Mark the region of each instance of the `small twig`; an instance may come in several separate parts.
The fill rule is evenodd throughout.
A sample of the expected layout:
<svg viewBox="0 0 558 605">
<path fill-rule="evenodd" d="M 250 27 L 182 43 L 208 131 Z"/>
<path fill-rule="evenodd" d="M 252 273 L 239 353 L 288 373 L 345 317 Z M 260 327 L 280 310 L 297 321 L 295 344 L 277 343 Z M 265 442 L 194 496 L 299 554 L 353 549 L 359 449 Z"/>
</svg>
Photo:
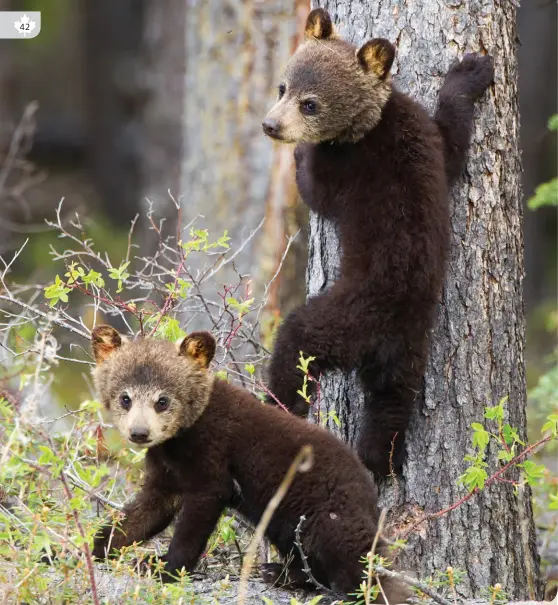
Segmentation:
<svg viewBox="0 0 558 605">
<path fill-rule="evenodd" d="M 100 605 L 99 597 L 98 597 L 96 580 L 91 551 L 89 545 L 85 531 L 79 517 L 78 511 L 71 505 L 71 512 L 78 530 L 83 541 L 83 545 L 82 550 L 85 556 L 91 587 L 91 594 L 94 605 Z M 59 475 L 66 497 L 70 503 L 72 499 L 72 492 L 69 486 L 65 471 L 62 470 Z M 54 450 L 54 445 L 51 438 L 47 435 L 50 447 Z"/>
<path fill-rule="evenodd" d="M 290 413 L 290 412 L 286 406 L 273 394 L 263 382 L 258 382 L 257 385 L 260 389 L 274 400 L 282 409 L 288 413 Z"/>
<path fill-rule="evenodd" d="M 55 315 L 51 315 L 29 305 L 18 299 L 8 296 L 0 295 L 0 299 L 10 303 L 12 303 L 52 323 L 70 331 L 88 340 L 90 339 L 90 335 L 89 335 L 68 323 L 58 319 Z"/>
<path fill-rule="evenodd" d="M 0 255 L 0 261 L 4 265 L 4 269 L 0 277 L 0 282 L 4 288 L 7 293 L 11 296 L 11 294 L 6 283 L 5 279 L 8 272 L 13 264 L 22 252 L 29 240 L 29 237 L 13 255 L 11 260 L 8 264 Z"/>
<path fill-rule="evenodd" d="M 33 388 L 31 394 L 27 399 L 25 407 L 23 408 L 22 419 L 23 421 L 30 420 L 31 422 L 35 422 L 37 418 L 38 406 L 40 398 L 39 388 L 40 386 L 40 377 L 44 359 L 46 345 L 46 341 L 48 336 L 46 329 L 41 335 L 40 347 L 38 353 L 38 358 L 36 364 L 33 380 Z"/>
<path fill-rule="evenodd" d="M 457 605 L 457 593 L 454 578 L 453 572 L 453 568 L 450 566 L 448 566 L 446 571 L 448 576 L 449 581 L 452 592 L 453 597 L 454 605 Z"/>
<path fill-rule="evenodd" d="M 130 259 L 130 255 L 132 244 L 132 238 L 135 226 L 139 216 L 137 213 L 131 222 L 130 228 L 128 234 L 128 238 L 126 256 L 126 261 L 127 263 Z"/>
<path fill-rule="evenodd" d="M 305 445 L 301 449 L 291 464 L 284 478 L 271 499 L 268 503 L 255 531 L 251 542 L 246 552 L 243 563 L 241 573 L 237 601 L 238 605 L 243 605 L 246 599 L 247 585 L 249 575 L 254 561 L 258 546 L 263 538 L 273 515 L 288 491 L 295 477 L 298 472 L 307 472 L 311 467 L 313 463 L 313 450 L 311 445 Z"/>
<path fill-rule="evenodd" d="M 408 585 L 418 589 L 425 594 L 441 605 L 453 605 L 450 601 L 441 596 L 432 590 L 432 589 L 422 582 L 402 573 L 387 569 L 381 565 L 374 565 L 374 571 L 381 576 L 385 576 L 394 579 L 398 580 Z"/>
<path fill-rule="evenodd" d="M 379 589 L 383 597 L 384 601 L 387 604 L 385 605 L 390 605 L 390 603 L 385 593 L 379 577 L 376 574 L 376 582 Z"/>
<path fill-rule="evenodd" d="M 21 146 L 22 142 L 27 135 L 34 130 L 34 118 L 39 106 L 37 101 L 33 101 L 27 105 L 24 111 L 20 122 L 16 129 L 11 141 L 7 156 L 0 171 L 0 191 L 3 190 L 8 176 L 12 168 Z"/>
<path fill-rule="evenodd" d="M 261 228 L 265 220 L 265 216 L 257 226 L 253 229 L 245 240 L 241 244 L 237 250 L 229 257 L 224 260 L 213 269 L 200 280 L 200 285 L 205 282 L 212 277 L 225 266 L 233 261 L 238 254 L 240 254 L 245 247 L 251 240 Z"/>
<path fill-rule="evenodd" d="M 302 515 L 297 526 L 295 530 L 295 544 L 300 554 L 303 565 L 303 569 L 306 574 L 310 580 L 318 589 L 331 593 L 332 591 L 316 580 L 312 573 L 305 553 L 302 546 L 300 534 L 302 525 L 306 519 L 305 515 Z"/>
<path fill-rule="evenodd" d="M 365 595 L 365 599 L 366 605 L 369 605 L 372 585 L 373 573 L 373 566 L 372 564 L 377 545 L 379 541 L 384 526 L 387 513 L 387 509 L 382 509 L 379 519 L 377 530 L 374 537 L 370 551 L 367 555 L 368 564 L 367 583 L 367 589 Z M 383 595 L 383 590 L 380 586 L 380 589 Z"/>
<path fill-rule="evenodd" d="M 393 485 L 397 485 L 397 480 L 393 465 L 393 461 L 395 446 L 395 442 L 399 433 L 396 431 L 391 441 L 391 444 L 389 458 L 389 474 L 393 481 Z"/>
<path fill-rule="evenodd" d="M 66 470 L 66 474 L 68 478 L 74 486 L 83 491 L 100 502 L 116 510 L 121 511 L 125 507 L 105 497 L 91 489 L 90 487 L 77 476 L 70 473 Z"/>
</svg>

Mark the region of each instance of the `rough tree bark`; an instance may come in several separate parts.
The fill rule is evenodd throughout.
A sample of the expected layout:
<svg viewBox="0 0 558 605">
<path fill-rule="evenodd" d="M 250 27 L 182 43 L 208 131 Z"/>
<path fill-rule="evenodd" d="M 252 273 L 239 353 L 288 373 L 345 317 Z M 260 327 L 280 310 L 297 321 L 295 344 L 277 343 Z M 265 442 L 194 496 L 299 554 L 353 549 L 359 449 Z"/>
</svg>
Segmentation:
<svg viewBox="0 0 558 605">
<path fill-rule="evenodd" d="M 514 2 L 495 0 L 456 0 L 412 2 L 397 0 L 323 0 L 313 3 L 329 10 L 342 35 L 358 44 L 372 37 L 386 37 L 397 44 L 396 84 L 432 111 L 444 75 L 453 60 L 468 51 L 486 50 L 495 57 L 496 84 L 477 106 L 470 158 L 466 173 L 452 193 L 452 246 L 448 274 L 439 309 L 438 322 L 431 335 L 431 353 L 424 383 L 423 402 L 417 406 L 407 438 L 408 457 L 401 480 L 395 485 L 384 485 L 382 497 L 397 525 L 420 518 L 424 512 L 441 511 L 466 493 L 456 482 L 466 466 L 462 458 L 470 451 L 470 423 L 483 420 L 483 409 L 508 395 L 507 420 L 525 436 L 524 324 L 522 294 L 523 264 L 522 218 L 518 126 L 515 12 Z M 425 577 L 450 565 L 468 572 L 460 590 L 466 597 L 478 597 L 485 587 L 501 582 L 511 599 L 540 598 L 539 570 L 529 490 L 515 497 L 511 484 L 497 483 L 446 516 L 426 523 L 409 537 L 408 548 L 400 557 L 400 566 Z M 328 425 L 352 444 L 357 434 L 361 396 L 353 376 L 332 375 L 322 380 L 320 403 L 323 412 L 335 411 L 342 423 L 339 430 L 330 417 Z M 333 228 L 313 215 L 310 221 L 308 291 L 311 296 L 330 286 L 338 267 L 338 243 Z"/>
</svg>

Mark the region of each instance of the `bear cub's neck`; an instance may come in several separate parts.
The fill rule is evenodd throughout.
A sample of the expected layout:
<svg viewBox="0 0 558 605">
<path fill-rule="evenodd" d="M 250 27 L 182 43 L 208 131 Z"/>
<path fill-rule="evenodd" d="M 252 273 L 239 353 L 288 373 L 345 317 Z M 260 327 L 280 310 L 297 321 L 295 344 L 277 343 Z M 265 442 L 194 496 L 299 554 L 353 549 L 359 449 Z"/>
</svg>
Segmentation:
<svg viewBox="0 0 558 605">
<path fill-rule="evenodd" d="M 378 87 L 367 101 L 363 103 L 361 111 L 354 117 L 350 125 L 339 136 L 332 140 L 325 142 L 328 144 L 355 144 L 360 142 L 376 129 L 383 119 L 386 108 L 397 94 L 390 82 Z"/>
<path fill-rule="evenodd" d="M 149 449 L 147 455 L 155 459 L 161 459 L 172 461 L 172 466 L 176 466 L 176 462 L 180 460 L 180 467 L 203 457 L 208 449 L 214 449 L 213 444 L 221 442 L 216 436 L 221 435 L 223 441 L 235 422 L 234 406 L 230 403 L 238 389 L 217 378 L 213 381 L 211 394 L 205 409 L 198 419 L 191 427 L 180 429 L 176 436 L 155 447 Z M 251 399 L 247 395 L 244 399 Z"/>
</svg>

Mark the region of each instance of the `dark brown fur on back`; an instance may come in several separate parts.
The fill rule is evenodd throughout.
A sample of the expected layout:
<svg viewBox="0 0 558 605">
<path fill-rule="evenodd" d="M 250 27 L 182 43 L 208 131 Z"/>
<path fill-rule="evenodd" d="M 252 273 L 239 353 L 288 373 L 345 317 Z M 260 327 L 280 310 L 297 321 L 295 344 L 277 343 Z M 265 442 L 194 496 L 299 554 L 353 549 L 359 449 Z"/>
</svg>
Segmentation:
<svg viewBox="0 0 558 605">
<path fill-rule="evenodd" d="M 359 455 L 369 468 L 379 474 L 388 473 L 390 447 L 395 438 L 394 467 L 397 472 L 404 458 L 403 436 L 419 392 L 428 351 L 428 341 L 442 287 L 449 244 L 448 188 L 463 170 L 469 143 L 474 101 L 491 82 L 493 74 L 490 58 L 469 55 L 452 67 L 440 93 L 439 108 L 433 121 L 418 104 L 391 86 L 387 72 L 393 59 L 392 48 L 386 40 L 371 41 L 358 50 L 339 40 L 306 41 L 287 66 L 285 92 L 269 115 L 273 118 L 263 124 L 267 134 L 281 140 L 299 141 L 295 151 L 298 187 L 303 200 L 312 210 L 337 224 L 343 254 L 338 280 L 329 291 L 310 300 L 287 317 L 279 329 L 269 370 L 269 388 L 279 401 L 297 414 L 306 415 L 309 407 L 297 392 L 303 379 L 296 369 L 300 351 L 316 358 L 308 368 L 315 378 L 329 369 L 358 370 L 366 394 L 358 445 Z M 298 111 L 290 96 L 305 100 L 308 86 L 317 102 L 313 115 L 293 117 Z M 331 96 L 336 105 L 334 133 L 332 137 L 329 109 Z M 355 55 L 370 67 L 362 73 L 350 62 Z M 341 105 L 342 89 L 351 103 Z"/>
<path fill-rule="evenodd" d="M 158 342 L 144 340 L 126 345 L 101 360 L 96 372 L 96 380 L 101 396 L 113 413 L 124 414 L 118 408 L 120 391 L 133 392 L 148 374 L 136 372 L 132 359 L 136 358 L 141 366 L 152 368 L 147 379 L 151 392 L 172 394 L 177 404 L 166 412 L 175 432 L 162 442 L 147 449 L 144 486 L 132 503 L 126 506 L 124 518 L 118 527 L 106 526 L 95 541 L 94 556 L 104 558 L 106 551 L 149 539 L 169 525 L 175 517 L 177 524 L 165 559 L 167 571 L 172 574 L 184 567 L 190 571 L 194 568 L 225 507 L 232 506 L 256 525 L 302 445 L 311 444 L 315 462 L 308 472 L 298 474 L 268 527 L 267 536 L 285 557 L 293 557 L 292 569 L 301 571 L 301 559 L 294 543 L 296 527 L 302 515 L 307 516 L 302 531 L 302 545 L 315 577 L 323 583 L 345 593 L 355 590 L 361 581 L 363 568 L 358 560 L 368 552 L 377 529 L 377 494 L 373 479 L 351 449 L 327 431 L 276 408 L 262 404 L 249 392 L 219 380 L 208 381 L 208 400 L 201 415 L 190 426 L 191 378 L 199 389 L 201 383 L 197 369 L 191 364 L 184 364 L 178 349 L 164 346 Z M 407 593 L 400 585 L 387 583 L 384 587 L 391 603 L 402 602 Z M 181 347 L 179 351 L 194 351 L 203 362 L 212 356 L 203 339 L 198 337 L 199 346 Z M 182 373 L 178 383 L 184 391 L 184 400 L 176 389 L 175 369 Z M 381 539 L 379 552 L 386 555 L 386 546 Z M 148 406 L 150 402 L 137 400 L 136 406 Z M 106 376 L 110 384 L 103 384 L 102 376 Z M 133 401 L 127 413 L 132 414 Z"/>
</svg>

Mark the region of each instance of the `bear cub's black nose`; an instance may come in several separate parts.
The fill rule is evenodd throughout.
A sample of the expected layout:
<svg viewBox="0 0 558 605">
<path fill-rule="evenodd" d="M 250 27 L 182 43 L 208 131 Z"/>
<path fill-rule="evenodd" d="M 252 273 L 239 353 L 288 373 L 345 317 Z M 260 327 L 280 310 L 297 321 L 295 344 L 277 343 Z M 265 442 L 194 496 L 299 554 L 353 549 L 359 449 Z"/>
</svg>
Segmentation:
<svg viewBox="0 0 558 605">
<path fill-rule="evenodd" d="M 149 429 L 142 427 L 134 428 L 130 431 L 130 440 L 135 443 L 144 443 L 149 441 Z"/>
<path fill-rule="evenodd" d="M 263 129 L 266 135 L 273 137 L 277 137 L 279 132 L 279 124 L 277 120 L 268 118 L 263 121 L 262 124 Z"/>
</svg>

